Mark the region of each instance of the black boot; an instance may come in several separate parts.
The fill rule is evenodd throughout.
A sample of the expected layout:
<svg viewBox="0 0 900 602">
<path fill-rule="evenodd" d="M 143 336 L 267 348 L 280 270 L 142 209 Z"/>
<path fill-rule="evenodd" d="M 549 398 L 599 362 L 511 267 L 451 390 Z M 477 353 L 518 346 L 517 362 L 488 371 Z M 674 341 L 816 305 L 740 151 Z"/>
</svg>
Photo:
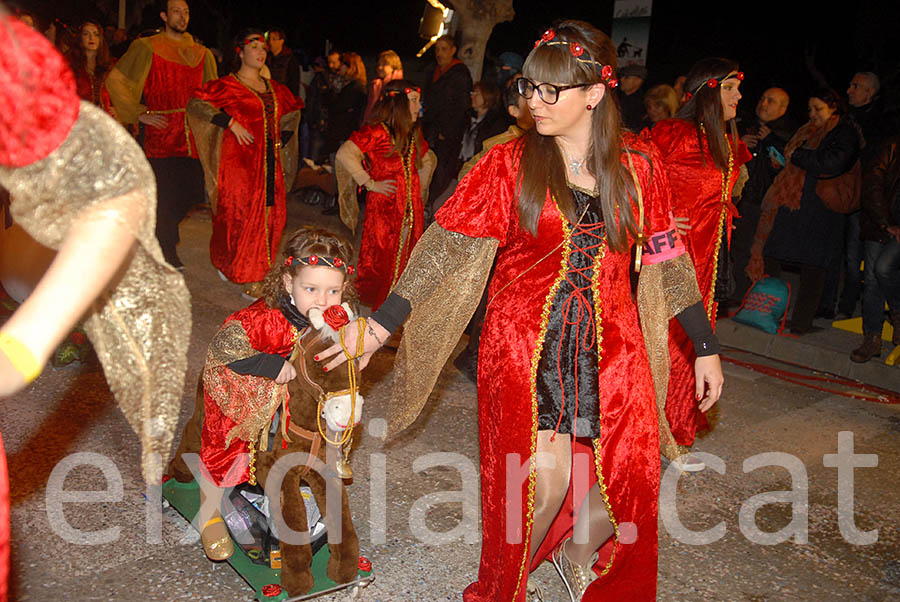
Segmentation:
<svg viewBox="0 0 900 602">
<path fill-rule="evenodd" d="M 850 357 L 851 361 L 858 363 L 864 363 L 873 358 L 881 355 L 882 345 L 881 333 L 863 333 L 863 342 L 861 346 L 851 352 Z"/>
<path fill-rule="evenodd" d="M 337 196 L 331 196 L 326 198 L 323 204 L 323 215 L 331 216 L 339 214 L 339 209 L 337 200 Z"/>
</svg>

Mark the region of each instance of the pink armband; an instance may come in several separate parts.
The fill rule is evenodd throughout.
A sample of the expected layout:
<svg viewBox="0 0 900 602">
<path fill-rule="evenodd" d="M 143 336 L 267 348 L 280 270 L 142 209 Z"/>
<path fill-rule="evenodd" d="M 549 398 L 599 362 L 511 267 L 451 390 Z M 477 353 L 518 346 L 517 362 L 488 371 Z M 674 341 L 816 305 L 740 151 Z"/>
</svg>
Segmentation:
<svg viewBox="0 0 900 602">
<path fill-rule="evenodd" d="M 669 228 L 663 231 L 651 234 L 646 239 L 643 246 L 643 256 L 642 261 L 644 264 L 651 265 L 677 257 L 685 253 L 685 247 L 683 241 L 679 235 L 675 224 L 674 217 L 670 213 L 670 224 Z"/>
</svg>

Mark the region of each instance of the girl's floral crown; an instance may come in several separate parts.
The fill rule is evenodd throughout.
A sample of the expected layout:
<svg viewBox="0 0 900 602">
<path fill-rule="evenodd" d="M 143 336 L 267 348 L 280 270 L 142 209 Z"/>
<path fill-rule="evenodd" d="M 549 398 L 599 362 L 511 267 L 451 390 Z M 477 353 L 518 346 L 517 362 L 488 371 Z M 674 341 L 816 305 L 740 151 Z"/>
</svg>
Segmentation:
<svg viewBox="0 0 900 602">
<path fill-rule="evenodd" d="M 603 83 L 610 88 L 614 88 L 618 86 L 618 81 L 613 75 L 613 69 L 611 65 L 605 65 L 592 59 L 586 52 L 583 46 L 576 42 L 571 42 L 560 40 L 556 40 L 557 32 L 551 28 L 545 31 L 540 38 L 534 43 L 534 49 L 543 44 L 550 46 L 567 46 L 573 57 L 579 62 L 592 65 L 599 74 Z"/>
<path fill-rule="evenodd" d="M 265 39 L 262 35 L 258 34 L 251 34 L 245 38 L 239 46 L 235 48 L 236 54 L 240 54 L 244 47 L 250 43 L 254 41 L 261 41 L 267 48 L 268 45 Z"/>
<path fill-rule="evenodd" d="M 732 71 L 726 75 L 719 78 L 711 78 L 697 86 L 697 88 L 692 92 L 686 92 L 685 97 L 689 100 L 701 90 L 705 87 L 714 88 L 718 86 L 722 82 L 733 77 L 743 82 L 744 77 L 744 73 L 740 71 Z"/>
<path fill-rule="evenodd" d="M 304 257 L 300 257 L 288 256 L 284 262 L 284 266 L 291 267 L 295 265 L 312 266 L 321 266 L 334 268 L 344 270 L 348 275 L 352 275 L 356 272 L 354 266 L 345 262 L 339 257 L 330 258 L 325 256 L 311 255 Z"/>
</svg>

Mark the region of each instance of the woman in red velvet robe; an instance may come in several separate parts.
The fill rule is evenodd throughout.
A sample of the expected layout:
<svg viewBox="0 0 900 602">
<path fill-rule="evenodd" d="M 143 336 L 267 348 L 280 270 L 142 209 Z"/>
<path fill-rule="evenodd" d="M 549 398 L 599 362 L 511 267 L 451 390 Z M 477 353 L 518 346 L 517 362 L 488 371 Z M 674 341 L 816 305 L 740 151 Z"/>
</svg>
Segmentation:
<svg viewBox="0 0 900 602">
<path fill-rule="evenodd" d="M 75 76 L 76 89 L 80 98 L 99 106 L 115 117 L 108 92 L 102 84 L 107 74 L 115 63 L 115 59 L 110 57 L 109 50 L 104 37 L 102 26 L 92 21 L 87 21 L 80 26 L 76 45 L 68 53 L 67 58 Z"/>
<path fill-rule="evenodd" d="M 407 264 L 412 249 L 421 236 L 424 226 L 423 190 L 427 191 L 421 180 L 429 178 L 434 163 L 425 159 L 428 148 L 417 121 L 421 107 L 420 90 L 405 80 L 392 80 L 385 85 L 381 97 L 373 109 L 370 124 L 353 133 L 337 152 L 337 160 L 356 182 L 367 190 L 356 286 L 361 301 L 374 309 L 381 305 Z"/>
<path fill-rule="evenodd" d="M 536 128 L 517 140 L 494 147 L 461 182 L 419 242 L 402 277 L 368 324 L 361 366 L 408 314 L 397 360 L 388 435 L 394 435 L 414 421 L 479 300 L 495 257 L 479 354 L 478 387 L 483 539 L 478 579 L 462 594 L 465 602 L 525 601 L 530 571 L 549 558 L 559 570 L 573 600 L 647 601 L 655 599 L 657 571 L 657 503 L 659 484 L 659 429 L 655 388 L 659 373 L 649 362 L 665 352 L 669 316 L 694 312 L 705 326 L 709 353 L 698 359 L 698 374 L 710 387 L 703 407 L 712 406 L 721 391 L 721 370 L 689 261 L 677 234 L 669 206 L 668 182 L 654 145 L 620 130 L 620 115 L 608 88 L 614 86 L 615 47 L 606 35 L 584 22 L 566 21 L 543 35 L 526 61 L 518 87 L 535 118 Z M 631 290 L 632 250 L 644 239 L 637 304 Z M 343 359 L 329 359 L 340 347 L 323 352 L 329 370 Z M 683 293 L 682 298 L 664 297 L 664 286 Z"/>
<path fill-rule="evenodd" d="M 743 78 L 737 64 L 725 59 L 704 59 L 696 64 L 688 74 L 685 86 L 689 99 L 675 118 L 658 122 L 652 130 L 652 140 L 659 148 L 668 171 L 672 192 L 672 206 L 676 219 L 690 226 L 682 237 L 695 266 L 699 286 L 708 318 L 714 327 L 716 318 L 715 287 L 719 258 L 727 256 L 732 220 L 738 213 L 731 200 L 731 193 L 739 174 L 739 168 L 752 157 L 736 133 L 733 121 L 740 96 L 739 85 Z M 688 446 L 692 444 L 697 431 L 708 428 L 706 417 L 698 408 L 693 368 L 694 354 L 690 341 L 679 324 L 672 323 L 670 344 L 671 376 L 665 413 L 677 444 Z M 689 459 L 683 469 L 702 469 L 702 463 Z"/>
<path fill-rule="evenodd" d="M 266 43 L 261 33 L 250 33 L 240 37 L 236 47 L 241 66 L 236 72 L 208 83 L 194 94 L 187 106 L 192 128 L 198 130 L 198 147 L 210 150 L 201 154 L 213 211 L 213 232 L 210 244 L 210 255 L 213 264 L 225 278 L 236 283 L 259 283 L 266 274 L 277 252 L 286 219 L 285 184 L 280 150 L 285 141 L 281 129 L 282 117 L 302 108 L 303 103 L 280 83 L 260 77 L 260 70 L 265 63 Z M 204 145 L 203 129 L 212 131 L 213 143 Z M 251 286 L 246 292 L 255 299 L 258 295 L 258 287 Z M 202 128 L 203 122 L 213 124 L 216 128 Z"/>
</svg>

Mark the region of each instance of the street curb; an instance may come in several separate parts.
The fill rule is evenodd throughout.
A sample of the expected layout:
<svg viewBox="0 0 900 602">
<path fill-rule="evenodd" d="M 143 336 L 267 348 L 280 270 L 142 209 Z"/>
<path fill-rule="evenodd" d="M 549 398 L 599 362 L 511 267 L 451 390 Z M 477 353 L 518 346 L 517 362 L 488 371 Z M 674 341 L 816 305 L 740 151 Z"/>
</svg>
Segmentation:
<svg viewBox="0 0 900 602">
<path fill-rule="evenodd" d="M 831 327 L 828 321 L 816 321 L 816 326 L 821 326 L 822 330 L 798 337 L 787 335 L 770 334 L 758 329 L 734 322 L 729 319 L 719 319 L 716 325 L 716 333 L 722 345 L 774 359 L 800 364 L 813 370 L 830 373 L 894 391 L 900 392 L 900 367 L 884 365 L 884 360 L 891 350 L 887 342 L 880 357 L 861 364 L 850 361 L 849 354 L 862 342 L 859 335 Z M 729 355 L 726 349 L 723 354 Z"/>
</svg>

